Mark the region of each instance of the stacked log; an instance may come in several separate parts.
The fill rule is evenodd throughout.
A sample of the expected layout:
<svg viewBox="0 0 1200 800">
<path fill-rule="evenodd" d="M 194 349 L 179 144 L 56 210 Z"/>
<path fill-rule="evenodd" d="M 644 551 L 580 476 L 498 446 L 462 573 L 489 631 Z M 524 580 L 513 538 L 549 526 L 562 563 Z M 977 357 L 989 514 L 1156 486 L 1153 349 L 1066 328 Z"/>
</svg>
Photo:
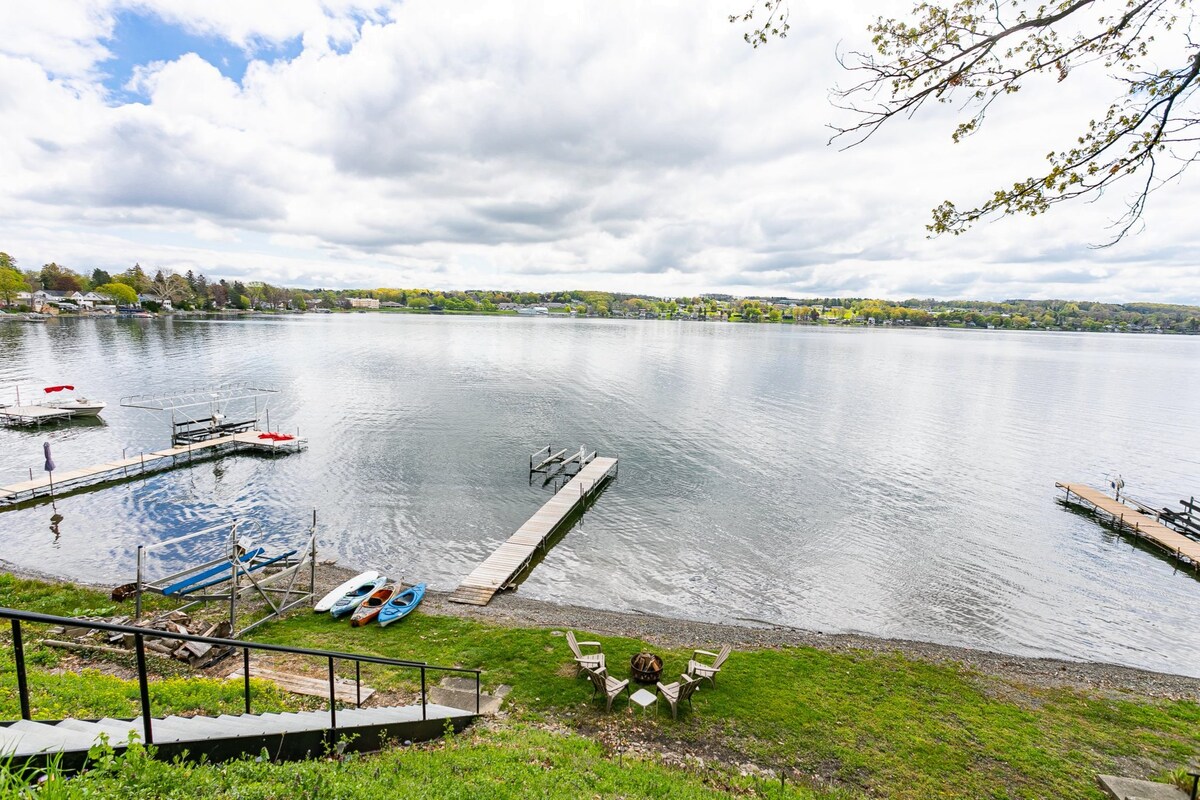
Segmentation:
<svg viewBox="0 0 1200 800">
<path fill-rule="evenodd" d="M 85 621 L 94 621 L 120 625 L 129 625 L 146 630 L 142 637 L 147 653 L 178 660 L 196 668 L 206 668 L 218 662 L 232 653 L 234 648 L 155 635 L 155 632 L 186 634 L 217 638 L 228 638 L 232 632 L 228 621 L 222 621 L 214 624 L 200 620 L 195 620 L 182 611 L 173 611 L 136 623 L 127 616 L 118 616 L 106 618 L 80 618 Z M 136 635 L 132 633 L 102 631 L 82 625 L 66 627 L 60 626 L 49 630 L 50 638 L 43 640 L 44 645 L 73 650 L 88 650 L 118 654 L 132 653 L 135 648 Z"/>
</svg>

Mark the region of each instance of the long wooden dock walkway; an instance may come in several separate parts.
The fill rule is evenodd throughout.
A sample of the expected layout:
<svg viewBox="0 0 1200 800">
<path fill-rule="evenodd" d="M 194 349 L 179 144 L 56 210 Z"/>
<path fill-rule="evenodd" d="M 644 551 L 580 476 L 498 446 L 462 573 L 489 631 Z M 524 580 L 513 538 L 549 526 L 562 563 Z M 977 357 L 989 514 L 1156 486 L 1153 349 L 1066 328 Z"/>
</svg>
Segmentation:
<svg viewBox="0 0 1200 800">
<path fill-rule="evenodd" d="M 593 459 L 508 539 L 503 543 L 465 579 L 449 597 L 450 602 L 486 606 L 495 594 L 508 586 L 531 562 L 539 548 L 544 547 L 546 542 L 566 518 L 583 503 L 617 471 L 618 459 L 597 457 Z"/>
<path fill-rule="evenodd" d="M 1136 536 L 1154 544 L 1195 569 L 1200 570 L 1200 543 L 1166 527 L 1156 520 L 1093 488 L 1085 485 L 1056 482 L 1056 487 L 1065 490 L 1067 502 L 1072 502 L 1072 496 L 1111 518 L 1115 524 Z"/>
<path fill-rule="evenodd" d="M 306 440 L 295 438 L 285 441 L 260 438 L 261 431 L 252 430 L 120 459 L 74 470 L 59 470 L 51 476 L 36 477 L 29 480 L 0 487 L 0 510 L 7 504 L 13 504 L 48 496 L 53 492 L 58 494 L 77 490 L 87 485 L 121 479 L 175 466 L 180 459 L 210 455 L 223 448 L 250 449 L 276 453 L 297 451 L 304 446 Z"/>
</svg>

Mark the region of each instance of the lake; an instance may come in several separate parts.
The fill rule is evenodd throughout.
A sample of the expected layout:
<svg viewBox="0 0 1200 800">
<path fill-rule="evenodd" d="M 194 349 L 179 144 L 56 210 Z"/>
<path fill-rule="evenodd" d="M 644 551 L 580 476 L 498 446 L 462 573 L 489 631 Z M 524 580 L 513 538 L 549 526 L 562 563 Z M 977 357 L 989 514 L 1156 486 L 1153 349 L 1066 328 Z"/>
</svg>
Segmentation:
<svg viewBox="0 0 1200 800">
<path fill-rule="evenodd" d="M 528 454 L 547 444 L 620 457 L 620 476 L 522 584 L 520 594 L 545 600 L 716 621 L 763 621 L 828 632 L 858 632 L 1035 655 L 1104 661 L 1200 676 L 1200 579 L 1057 502 L 1056 479 L 1103 487 L 1120 472 L 1130 495 L 1159 505 L 1200 492 L 1200 337 L 910 329 L 823 328 L 686 322 L 356 314 L 208 320 L 56 320 L 43 325 L 0 323 L 0 395 L 13 385 L 73 383 L 87 396 L 109 402 L 103 424 L 0 431 L 0 484 L 40 471 L 42 442 L 51 441 L 60 471 L 168 446 L 169 425 L 150 412 L 118 406 L 122 395 L 178 392 L 193 386 L 241 379 L 281 390 L 270 402 L 271 427 L 308 438 L 307 452 L 278 458 L 230 456 L 58 501 L 58 536 L 49 529 L 50 505 L 0 513 L 0 559 L 92 582 L 131 580 L 136 546 L 245 516 L 267 541 L 299 540 L 316 508 L 322 556 L 448 590 L 537 509 L 552 491 L 528 477 Z"/>
</svg>

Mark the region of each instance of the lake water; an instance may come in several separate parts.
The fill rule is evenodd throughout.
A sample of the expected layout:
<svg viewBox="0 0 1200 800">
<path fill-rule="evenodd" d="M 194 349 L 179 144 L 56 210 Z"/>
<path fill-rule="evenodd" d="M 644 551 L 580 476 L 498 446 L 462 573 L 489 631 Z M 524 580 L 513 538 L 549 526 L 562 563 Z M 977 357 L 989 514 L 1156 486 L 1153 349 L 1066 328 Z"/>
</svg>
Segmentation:
<svg viewBox="0 0 1200 800">
<path fill-rule="evenodd" d="M 119 407 L 123 394 L 176 392 L 197 385 L 242 379 L 282 390 L 270 403 L 271 426 L 310 439 L 306 453 L 278 458 L 232 456 L 58 501 L 59 536 L 49 530 L 50 506 L 0 512 L 0 559 L 93 582 L 131 579 L 136 546 L 240 517 L 253 518 L 266 540 L 301 539 L 312 509 L 318 509 L 322 556 L 449 590 L 546 500 L 550 490 L 528 482 L 528 454 L 546 443 L 620 457 L 620 477 L 522 584 L 522 596 L 716 621 L 758 620 L 829 632 L 853 631 L 1037 655 L 1107 661 L 1200 676 L 1200 579 L 1057 503 L 1056 479 L 1103 485 L 1119 471 L 1133 496 L 1165 505 L 1200 491 L 1200 338 L 933 330 L 850 329 L 659 322 L 358 314 L 226 320 L 61 320 L 42 325 L 0 323 L 0 390 L 15 383 L 69 383 L 110 404 L 102 425 L 0 431 L 0 484 L 40 470 L 42 441 L 51 441 L 60 471 L 167 446 L 168 426 L 149 412 Z"/>
</svg>

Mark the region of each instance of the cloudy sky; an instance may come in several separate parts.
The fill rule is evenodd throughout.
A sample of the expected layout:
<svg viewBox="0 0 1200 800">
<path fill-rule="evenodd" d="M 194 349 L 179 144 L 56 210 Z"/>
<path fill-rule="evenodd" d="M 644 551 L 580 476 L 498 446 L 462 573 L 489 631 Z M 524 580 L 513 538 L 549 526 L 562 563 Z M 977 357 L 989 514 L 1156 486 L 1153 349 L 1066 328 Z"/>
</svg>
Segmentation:
<svg viewBox="0 0 1200 800">
<path fill-rule="evenodd" d="M 830 124 L 849 120 L 829 103 L 829 89 L 848 80 L 835 61 L 837 50 L 867 45 L 866 24 L 878 14 L 902 14 L 909 2 L 796 3 L 790 37 L 755 52 L 726 19 L 747 0 L 575 3 L 319 0 L 44 0 L 0 6 L 0 247 L 30 269 L 52 260 L 82 271 L 140 264 L 303 286 L 625 290 L 658 294 L 728 293 L 968 298 L 1055 297 L 1200 303 L 1199 184 L 1196 173 L 1157 193 L 1142 232 L 1114 248 L 1094 250 L 1122 210 L 1127 186 L 1095 203 L 984 225 L 965 237 L 926 239 L 931 207 L 949 197 L 964 207 L 1041 167 L 1046 151 L 1068 143 L 1104 97 L 1103 78 L 1081 78 L 1067 95 L 1036 85 L 992 116 L 981 134 L 965 144 L 951 145 L 952 116 L 935 113 L 888 128 L 865 145 L 845 152 L 827 145 Z"/>
</svg>

